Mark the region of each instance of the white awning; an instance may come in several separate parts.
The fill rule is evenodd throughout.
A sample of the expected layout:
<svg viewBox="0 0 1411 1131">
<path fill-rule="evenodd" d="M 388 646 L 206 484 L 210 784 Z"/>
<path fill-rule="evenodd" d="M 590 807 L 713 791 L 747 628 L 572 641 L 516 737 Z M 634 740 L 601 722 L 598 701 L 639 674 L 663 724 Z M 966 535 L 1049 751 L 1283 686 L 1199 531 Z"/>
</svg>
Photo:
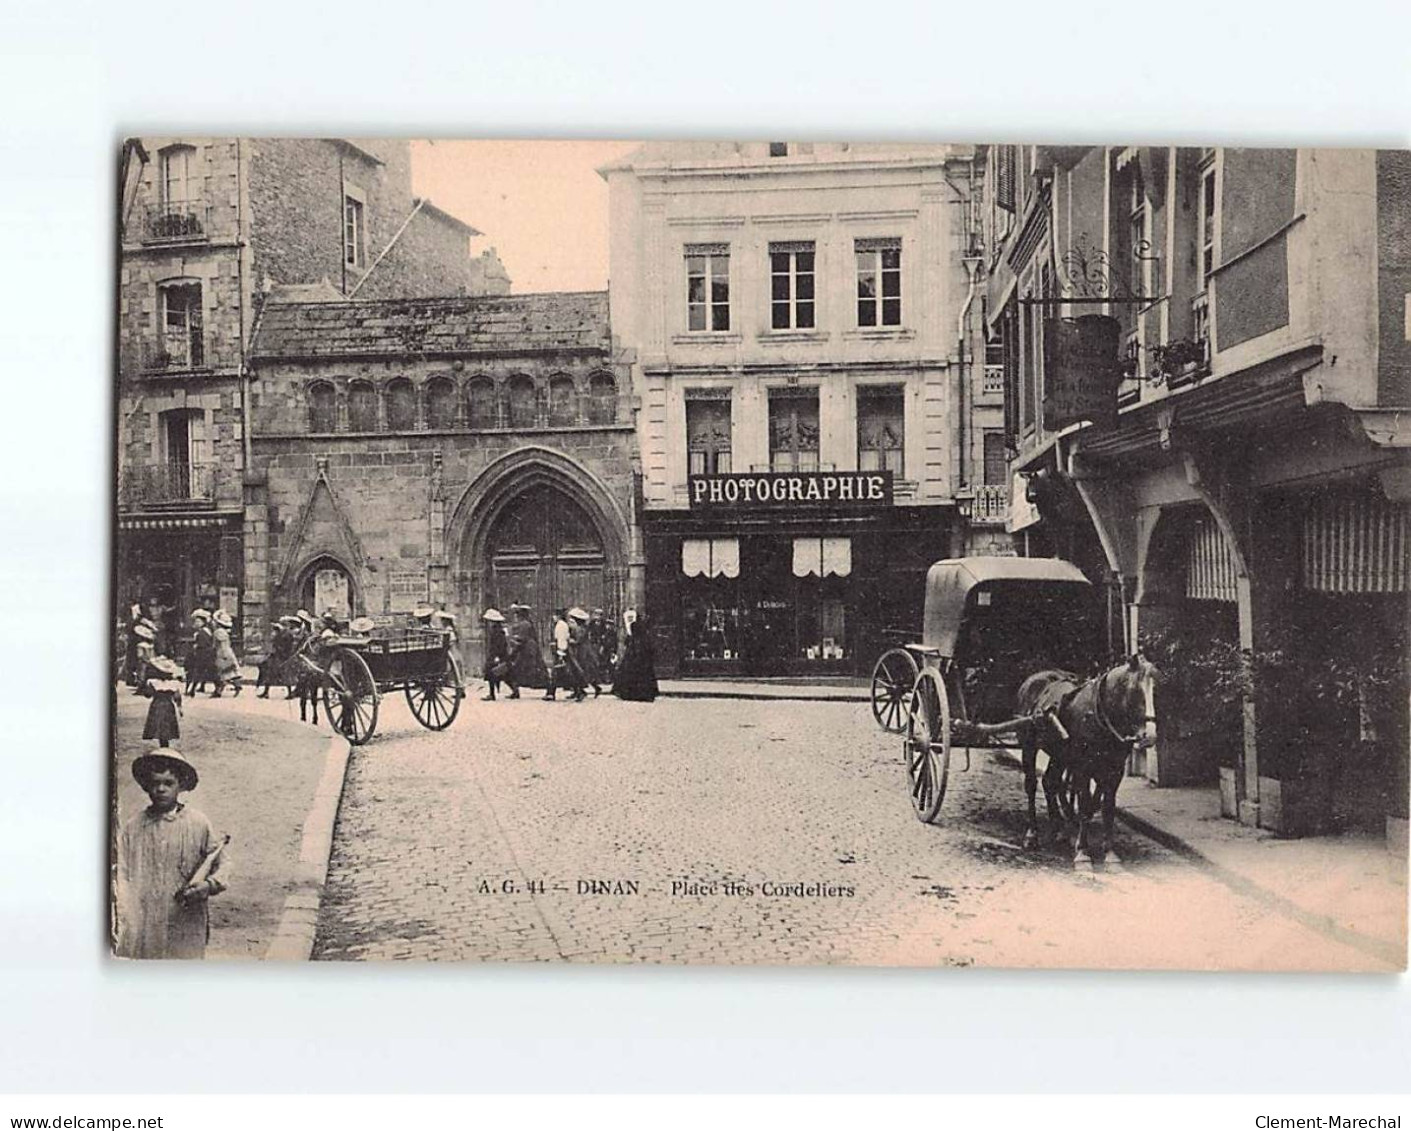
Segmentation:
<svg viewBox="0 0 1411 1131">
<path fill-rule="evenodd" d="M 793 572 L 796 577 L 818 576 L 823 577 L 831 575 L 845 577 L 851 574 L 851 540 L 847 538 L 828 538 L 810 537 L 794 539 Z"/>
<path fill-rule="evenodd" d="M 686 577 L 702 576 L 735 578 L 740 575 L 739 539 L 728 538 L 724 539 L 685 539 L 682 543 L 682 570 Z"/>
</svg>

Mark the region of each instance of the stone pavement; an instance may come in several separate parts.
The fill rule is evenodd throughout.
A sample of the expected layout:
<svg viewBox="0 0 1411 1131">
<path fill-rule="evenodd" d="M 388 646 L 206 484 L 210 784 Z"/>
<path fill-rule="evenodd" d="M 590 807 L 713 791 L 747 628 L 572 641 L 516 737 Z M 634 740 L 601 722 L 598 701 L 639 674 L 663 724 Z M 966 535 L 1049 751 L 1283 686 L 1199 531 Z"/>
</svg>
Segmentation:
<svg viewBox="0 0 1411 1131">
<path fill-rule="evenodd" d="M 1018 774 L 1000 758 L 978 752 L 969 773 L 955 769 L 939 827 L 916 822 L 908 802 L 898 739 L 878 732 L 864 704 L 661 699 L 656 704 L 471 700 L 448 732 L 422 731 L 397 695 L 386 697 L 377 740 L 354 751 L 341 807 L 314 957 L 364 959 L 1045 966 L 1127 968 L 1390 970 L 1397 963 L 1222 881 L 1184 855 L 1119 827 L 1114 858 L 1104 870 L 1076 873 L 1065 851 L 1022 852 L 1023 795 Z"/>
<path fill-rule="evenodd" d="M 870 698 L 870 681 L 858 678 L 832 678 L 813 680 L 783 679 L 756 679 L 693 678 L 659 680 L 661 695 L 676 698 L 692 698 L 813 700 L 859 702 L 868 702 Z"/>
</svg>

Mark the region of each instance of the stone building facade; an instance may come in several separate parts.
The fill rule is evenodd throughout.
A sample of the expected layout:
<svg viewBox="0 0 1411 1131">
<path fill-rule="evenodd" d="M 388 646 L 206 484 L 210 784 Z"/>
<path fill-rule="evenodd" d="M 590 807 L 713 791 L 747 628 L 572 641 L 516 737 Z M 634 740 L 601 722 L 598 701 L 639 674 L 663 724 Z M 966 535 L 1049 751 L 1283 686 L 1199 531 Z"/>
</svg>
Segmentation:
<svg viewBox="0 0 1411 1131">
<path fill-rule="evenodd" d="M 126 142 L 122 151 L 118 298 L 117 495 L 117 599 L 120 608 L 137 599 L 159 607 L 174 625 L 197 606 L 222 607 L 243 620 L 246 473 L 250 448 L 247 351 L 263 302 L 275 292 L 310 288 L 340 299 L 352 293 L 418 295 L 508 290 L 508 280 L 492 255 L 472 260 L 469 241 L 475 230 L 411 194 L 409 152 L 406 142 L 358 142 L 336 139 L 234 139 L 147 137 Z"/>
<path fill-rule="evenodd" d="M 269 304 L 263 312 L 252 354 L 253 487 L 246 552 L 247 614 L 252 624 L 301 608 L 370 615 L 387 624 L 425 601 L 458 614 L 470 663 L 478 662 L 482 609 L 518 601 L 532 605 L 544 636 L 554 607 L 577 604 L 616 612 L 642 592 L 642 565 L 633 498 L 634 420 L 629 368 L 612 351 L 605 292 L 470 298 Z"/>
<path fill-rule="evenodd" d="M 640 417 L 648 608 L 661 671 L 674 674 L 838 674 L 869 672 L 890 626 L 919 628 L 925 569 L 939 557 L 1007 549 L 1003 461 L 993 458 L 1002 434 L 1002 393 L 987 376 L 977 260 L 968 259 L 975 213 L 969 147 L 772 143 L 649 143 L 601 172 L 610 186 L 610 286 L 614 334 L 630 355 Z M 985 453 L 1001 472 L 999 483 L 987 484 Z"/>
<path fill-rule="evenodd" d="M 1070 557 L 1110 591 L 1118 647 L 1147 647 L 1172 659 L 1158 702 L 1160 742 L 1130 767 L 1159 784 L 1208 784 L 1225 815 L 1288 835 L 1339 829 L 1383 830 L 1405 851 L 1408 793 L 1407 625 L 1411 620 L 1411 238 L 1411 156 L 1367 150 L 993 146 L 986 155 L 988 314 L 1003 345 L 1008 437 L 1021 500 L 1012 524 L 1032 552 Z M 1046 339 L 1082 317 L 1111 333 L 1111 356 L 1083 366 L 1057 366 L 1045 352 Z M 1098 388 L 1110 372 L 1113 401 L 1075 419 L 1053 412 L 1071 388 Z M 1214 675 L 1240 658 L 1238 679 L 1214 682 Z"/>
</svg>

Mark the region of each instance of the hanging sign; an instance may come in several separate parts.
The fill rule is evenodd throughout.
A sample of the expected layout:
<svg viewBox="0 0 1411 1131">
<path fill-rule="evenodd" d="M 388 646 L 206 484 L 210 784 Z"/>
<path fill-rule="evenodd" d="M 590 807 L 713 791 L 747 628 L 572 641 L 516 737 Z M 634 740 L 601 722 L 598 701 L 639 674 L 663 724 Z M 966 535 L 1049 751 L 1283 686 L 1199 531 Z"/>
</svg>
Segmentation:
<svg viewBox="0 0 1411 1131">
<path fill-rule="evenodd" d="M 688 479 L 689 504 L 692 509 L 827 508 L 848 507 L 890 507 L 893 501 L 893 473 L 889 471 L 845 472 L 787 472 L 744 474 L 692 475 Z"/>
<path fill-rule="evenodd" d="M 1120 324 L 1115 318 L 1101 315 L 1085 315 L 1072 319 L 1049 318 L 1044 324 L 1044 428 L 1054 432 L 1079 421 L 1088 421 L 1101 426 L 1115 425 L 1117 417 L 1117 392 L 1121 377 L 1119 353 Z"/>
</svg>

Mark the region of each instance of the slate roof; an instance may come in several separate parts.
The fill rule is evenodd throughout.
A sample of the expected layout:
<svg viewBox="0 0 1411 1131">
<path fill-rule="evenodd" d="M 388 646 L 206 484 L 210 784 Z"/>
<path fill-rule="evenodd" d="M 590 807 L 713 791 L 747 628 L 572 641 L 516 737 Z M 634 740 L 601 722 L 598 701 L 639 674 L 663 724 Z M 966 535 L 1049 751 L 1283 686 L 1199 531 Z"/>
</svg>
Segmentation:
<svg viewBox="0 0 1411 1131">
<path fill-rule="evenodd" d="M 271 302 L 264 308 L 252 351 L 256 359 L 296 359 L 515 354 L 560 351 L 609 351 L 608 292 L 590 292 L 555 292 L 502 296 L 327 302 Z"/>
</svg>

